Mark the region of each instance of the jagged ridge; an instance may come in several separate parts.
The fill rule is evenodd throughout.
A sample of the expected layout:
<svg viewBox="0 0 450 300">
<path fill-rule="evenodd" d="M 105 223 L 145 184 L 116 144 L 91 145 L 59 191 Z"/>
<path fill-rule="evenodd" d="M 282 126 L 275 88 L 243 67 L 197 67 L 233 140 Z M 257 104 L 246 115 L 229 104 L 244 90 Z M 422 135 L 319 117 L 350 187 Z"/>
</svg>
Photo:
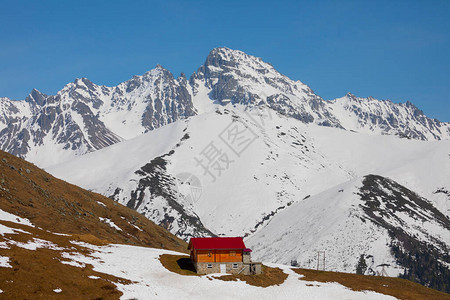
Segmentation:
<svg viewBox="0 0 450 300">
<path fill-rule="evenodd" d="M 178 120 L 206 111 L 205 104 L 226 104 L 269 107 L 282 114 L 310 123 L 378 134 L 391 134 L 409 138 L 425 140 L 438 140 L 450 138 L 450 125 L 427 117 L 411 103 L 400 104 L 368 98 L 359 98 L 350 94 L 332 101 L 325 101 L 302 82 L 292 80 L 276 71 L 273 66 L 259 58 L 229 48 L 216 48 L 211 51 L 203 65 L 187 80 L 183 73 L 178 79 L 160 65 L 141 76 L 137 76 L 114 87 L 98 86 L 83 77 L 68 84 L 54 96 L 48 96 L 34 89 L 24 101 L 13 101 L 6 98 L 0 98 L 0 148 L 13 154 L 45 166 L 111 145 L 124 139 L 128 139 Z M 53 152 L 51 160 L 43 158 L 38 152 Z"/>
</svg>

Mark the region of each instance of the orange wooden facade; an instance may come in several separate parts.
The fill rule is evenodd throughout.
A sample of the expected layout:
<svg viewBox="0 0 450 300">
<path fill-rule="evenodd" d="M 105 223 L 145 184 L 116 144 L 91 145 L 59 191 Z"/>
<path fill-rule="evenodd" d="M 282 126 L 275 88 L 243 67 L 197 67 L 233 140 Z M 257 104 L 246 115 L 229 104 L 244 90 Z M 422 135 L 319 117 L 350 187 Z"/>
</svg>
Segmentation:
<svg viewBox="0 0 450 300">
<path fill-rule="evenodd" d="M 191 253 L 191 259 L 195 262 L 243 262 L 243 250 L 192 250 Z"/>
</svg>

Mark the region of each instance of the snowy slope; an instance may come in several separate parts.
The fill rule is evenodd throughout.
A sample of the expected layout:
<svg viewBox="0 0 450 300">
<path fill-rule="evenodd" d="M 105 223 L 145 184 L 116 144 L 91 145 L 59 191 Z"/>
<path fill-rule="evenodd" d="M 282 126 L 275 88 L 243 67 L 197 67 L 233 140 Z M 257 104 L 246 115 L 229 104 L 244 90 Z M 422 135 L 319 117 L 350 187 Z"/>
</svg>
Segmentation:
<svg viewBox="0 0 450 300">
<path fill-rule="evenodd" d="M 395 261 L 385 245 L 389 243 L 389 238 L 386 230 L 379 228 L 370 222 L 364 222 L 360 219 L 363 215 L 358 207 L 358 202 L 354 198 L 361 180 L 354 180 L 338 185 L 295 204 L 287 210 L 281 212 L 274 217 L 266 227 L 247 240 L 247 244 L 253 249 L 257 259 L 263 258 L 269 261 L 277 261 L 287 263 L 295 259 L 302 268 L 316 268 L 318 251 L 325 251 L 325 270 L 337 270 L 349 272 L 354 272 L 360 254 L 371 254 L 375 256 L 378 264 L 387 263 L 396 266 Z M 391 271 L 390 276 L 397 276 L 401 269 Z M 319 268 L 323 268 L 322 260 Z"/>
<path fill-rule="evenodd" d="M 274 217 L 267 226 L 246 241 L 251 246 L 259 258 L 285 263 L 295 260 L 303 267 L 309 268 L 317 265 L 317 251 L 325 251 L 327 270 L 340 270 L 353 273 L 361 254 L 372 257 L 372 270 L 381 272 L 379 265 L 388 264 L 385 270 L 390 277 L 403 274 L 404 270 L 393 254 L 391 245 L 405 241 L 405 236 L 418 245 L 422 242 L 434 247 L 444 254 L 450 249 L 450 220 L 428 203 L 389 179 L 378 176 L 371 175 L 361 179 L 356 179 L 337 186 L 297 203 Z M 442 241 L 445 246 L 435 241 Z M 324 264 L 320 260 L 320 268 Z"/>
<path fill-rule="evenodd" d="M 180 121 L 142 136 L 81 157 L 67 163 L 48 168 L 50 172 L 71 182 L 113 197 L 118 201 L 136 209 L 158 223 L 166 221 L 161 212 L 156 218 L 153 214 L 155 207 L 162 211 L 157 202 L 164 198 L 173 198 L 187 210 L 195 212 L 206 227 L 217 234 L 228 234 L 239 235 L 250 234 L 263 224 L 265 217 L 310 194 L 321 191 L 321 182 L 325 175 L 330 184 L 334 185 L 348 179 L 350 175 L 338 166 L 328 162 L 312 148 L 310 138 L 304 135 L 304 123 L 297 121 L 292 127 L 288 118 L 277 116 L 274 111 L 257 109 L 245 112 L 243 108 L 233 111 L 218 106 L 215 112 L 202 114 L 185 121 Z M 201 184 L 201 192 L 199 196 L 179 195 L 180 190 L 177 186 L 177 175 L 182 177 L 184 174 L 193 174 Z M 157 184 L 166 188 L 166 193 L 153 189 L 151 182 L 145 187 L 146 173 L 141 171 L 146 166 L 151 166 L 160 160 L 164 162 L 162 177 L 166 176 L 164 181 L 159 180 Z M 234 145 L 229 133 L 246 130 L 245 135 L 237 137 Z M 208 164 L 208 151 L 215 151 L 216 161 Z M 117 164 L 111 169 L 114 159 L 120 157 L 131 157 Z M 270 129 L 263 128 L 259 122 L 264 121 Z M 209 164 L 210 172 L 201 167 Z M 160 169 L 151 169 L 154 175 Z M 283 123 L 280 129 L 275 128 Z M 270 115 L 274 115 L 274 119 L 270 119 Z M 327 170 L 323 164 L 329 165 Z M 176 234 L 183 236 L 182 232 Z"/>
<path fill-rule="evenodd" d="M 49 172 L 70 182 L 101 193 L 135 209 L 182 238 L 212 234 L 247 236 L 252 246 L 259 250 L 261 260 L 286 263 L 295 258 L 305 264 L 318 249 L 336 249 L 330 256 L 330 265 L 334 270 L 353 271 L 361 250 L 376 256 L 377 261 L 392 263 L 389 244 L 393 239 L 388 234 L 390 227 L 377 225 L 375 221 L 362 222 L 360 217 L 366 214 L 359 206 L 357 193 L 363 177 L 369 174 L 385 176 L 430 201 L 441 216 L 448 215 L 448 194 L 440 191 L 450 191 L 450 141 L 429 142 L 401 139 L 394 136 L 373 136 L 305 123 L 282 115 L 270 109 L 249 109 L 245 106 L 218 105 L 215 112 L 202 114 L 155 130 L 137 138 L 83 156 L 72 161 L 48 168 Z M 422 221 L 403 215 L 397 223 L 388 223 L 395 227 L 406 225 L 417 235 L 413 228 L 424 226 L 421 235 L 434 237 L 449 247 L 449 229 L 437 221 L 434 212 L 429 218 L 430 226 L 425 226 Z M 214 155 L 216 160 L 208 164 L 208 158 Z M 394 275 L 401 271 L 400 267 L 390 273 Z M 359 230 L 362 234 L 355 237 L 354 230 Z"/>
<path fill-rule="evenodd" d="M 32 111 L 33 107 L 29 102 L 21 101 L 14 101 L 7 98 L 0 98 L 0 131 L 7 127 L 14 119 L 26 118 L 30 116 Z"/>
</svg>

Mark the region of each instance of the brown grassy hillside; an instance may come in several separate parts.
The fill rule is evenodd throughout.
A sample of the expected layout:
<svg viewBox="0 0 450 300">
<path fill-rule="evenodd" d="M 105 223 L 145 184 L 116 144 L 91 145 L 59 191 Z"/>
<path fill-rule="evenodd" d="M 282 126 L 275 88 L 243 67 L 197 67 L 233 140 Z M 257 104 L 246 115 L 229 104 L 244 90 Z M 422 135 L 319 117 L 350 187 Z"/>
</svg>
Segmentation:
<svg viewBox="0 0 450 300">
<path fill-rule="evenodd" d="M 72 243 L 75 240 L 99 244 L 105 243 L 92 235 L 72 235 L 68 236 L 58 235 L 45 230 L 0 220 L 0 225 L 25 231 L 12 234 L 0 235 L 0 243 L 7 246 L 0 247 L 0 256 L 9 258 L 8 263 L 11 267 L 0 267 L 0 299 L 51 299 L 55 298 L 72 299 L 118 299 L 122 294 L 113 283 L 130 283 L 126 280 L 94 271 L 90 265 L 80 266 L 75 266 L 63 263 L 71 260 L 63 258 L 63 253 L 79 253 L 83 255 L 90 255 L 91 249 Z M 42 247 L 35 249 L 28 249 L 22 245 L 33 243 L 37 239 L 50 243 L 57 248 L 47 247 Z M 54 289 L 62 289 L 61 293 L 56 293 Z"/>
<path fill-rule="evenodd" d="M 433 300 L 431 299 L 442 300 L 446 299 L 450 300 L 450 295 L 436 290 L 425 287 L 419 284 L 404 279 L 398 278 L 374 276 L 369 276 L 337 272 L 329 272 L 295 268 L 294 271 L 304 276 L 301 280 L 321 282 L 336 282 L 353 290 L 358 291 L 368 290 L 396 297 L 396 298 L 404 300 L 415 300 L 422 299 Z"/>
<path fill-rule="evenodd" d="M 126 280 L 94 271 L 91 266 L 76 266 L 64 264 L 63 252 L 73 252 L 88 255 L 93 251 L 72 241 L 81 241 L 93 244 L 117 243 L 151 247 L 186 252 L 187 244 L 163 228 L 158 226 L 136 212 L 103 196 L 80 188 L 58 179 L 29 163 L 0 150 L 0 209 L 31 221 L 35 227 L 0 220 L 0 228 L 16 229 L 15 233 L 0 234 L 0 258 L 7 259 L 10 267 L 0 267 L 0 299 L 118 299 L 122 293 L 116 289 L 115 282 L 127 284 Z M 38 239 L 56 247 L 41 247 L 34 250 L 23 246 L 32 244 Z M 109 219 L 121 229 L 116 229 L 100 219 Z M 54 289 L 62 289 L 58 294 Z M 64 236 L 56 233 L 70 234 Z"/>
<path fill-rule="evenodd" d="M 28 219 L 37 226 L 50 231 L 71 234 L 89 234 L 109 242 L 153 247 L 186 252 L 187 244 L 161 227 L 156 225 L 138 213 L 103 196 L 83 189 L 56 178 L 30 163 L 0 150 L 0 209 Z M 111 219 L 122 231 L 117 230 L 100 220 L 99 217 Z"/>
</svg>

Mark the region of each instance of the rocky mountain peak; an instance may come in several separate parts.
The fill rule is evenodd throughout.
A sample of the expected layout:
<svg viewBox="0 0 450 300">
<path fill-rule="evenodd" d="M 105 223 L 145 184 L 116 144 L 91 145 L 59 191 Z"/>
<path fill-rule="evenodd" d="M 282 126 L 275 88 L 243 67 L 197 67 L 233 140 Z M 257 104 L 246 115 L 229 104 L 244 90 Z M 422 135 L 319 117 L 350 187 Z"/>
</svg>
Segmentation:
<svg viewBox="0 0 450 300">
<path fill-rule="evenodd" d="M 423 140 L 438 140 L 450 138 L 450 124 L 431 119 L 425 116 L 422 111 L 410 102 L 402 103 L 394 103 L 390 100 L 378 100 L 372 97 L 363 98 L 347 93 L 344 97 L 335 99 L 331 101 L 327 101 L 327 104 L 334 113 L 333 114 L 339 121 L 345 129 L 361 132 L 397 135 L 401 137 Z"/>
<path fill-rule="evenodd" d="M 251 106 L 265 105 L 284 115 L 290 116 L 308 123 L 315 122 L 319 124 L 328 126 L 341 127 L 326 109 L 324 100 L 318 96 L 306 85 L 299 81 L 294 81 L 279 72 L 270 64 L 257 57 L 249 55 L 241 51 L 227 48 L 215 48 L 210 53 L 205 62 L 191 78 L 190 83 L 193 88 L 195 96 L 199 86 L 204 85 L 209 91 L 208 96 L 217 103 L 225 105 L 229 103 Z"/>
<path fill-rule="evenodd" d="M 158 69 L 165 70 L 165 69 L 162 65 L 158 64 L 155 66 L 155 69 Z"/>
<path fill-rule="evenodd" d="M 412 103 L 410 101 L 406 101 L 404 105 L 408 108 L 409 108 L 414 111 L 419 110 L 420 112 L 420 109 Z"/>
<path fill-rule="evenodd" d="M 83 77 L 84 78 L 77 78 L 74 82 L 77 86 L 88 87 L 86 88 L 93 90 L 97 86 L 88 79 Z"/>
<path fill-rule="evenodd" d="M 150 81 L 150 82 L 162 77 L 166 78 L 169 80 L 173 80 L 174 78 L 173 74 L 168 70 L 159 64 L 157 64 L 155 68 L 147 72 L 143 75 L 142 74 L 142 79 L 145 81 Z"/>
<path fill-rule="evenodd" d="M 205 64 L 207 66 L 213 66 L 217 67 L 224 66 L 232 66 L 236 63 L 243 60 L 248 59 L 252 59 L 253 57 L 241 51 L 237 50 L 233 50 L 225 47 L 219 48 L 214 48 L 209 54 L 206 59 Z"/>
<path fill-rule="evenodd" d="M 26 97 L 25 101 L 31 104 L 38 104 L 36 105 L 43 106 L 45 102 L 45 101 L 48 96 L 42 93 L 36 89 L 33 89 L 30 94 Z"/>
<path fill-rule="evenodd" d="M 404 104 L 412 113 L 412 115 L 416 118 L 423 118 L 428 119 L 425 115 L 422 110 L 419 109 L 419 108 L 409 101 L 408 101 Z M 439 120 L 435 119 L 432 120 L 440 125 L 441 123 Z"/>
<path fill-rule="evenodd" d="M 241 51 L 223 47 L 213 49 L 209 54 L 205 62 L 191 78 L 190 82 L 194 89 L 194 95 L 196 92 L 196 88 L 199 84 L 203 84 L 212 91 L 209 94 L 210 98 L 224 104 L 228 103 L 255 104 L 259 103 L 267 97 L 274 94 L 285 93 L 292 93 L 292 90 L 302 85 L 291 80 L 274 69 L 272 65 L 263 61 L 261 58 L 249 55 Z"/>
<path fill-rule="evenodd" d="M 214 70 L 214 68 L 221 68 L 226 70 L 233 68 L 240 68 L 244 67 L 252 69 L 257 71 L 264 69 L 268 69 L 276 71 L 270 63 L 264 62 L 261 58 L 247 54 L 239 50 L 234 50 L 224 47 L 219 48 L 215 48 L 209 53 L 204 64 L 204 67 Z"/>
</svg>

